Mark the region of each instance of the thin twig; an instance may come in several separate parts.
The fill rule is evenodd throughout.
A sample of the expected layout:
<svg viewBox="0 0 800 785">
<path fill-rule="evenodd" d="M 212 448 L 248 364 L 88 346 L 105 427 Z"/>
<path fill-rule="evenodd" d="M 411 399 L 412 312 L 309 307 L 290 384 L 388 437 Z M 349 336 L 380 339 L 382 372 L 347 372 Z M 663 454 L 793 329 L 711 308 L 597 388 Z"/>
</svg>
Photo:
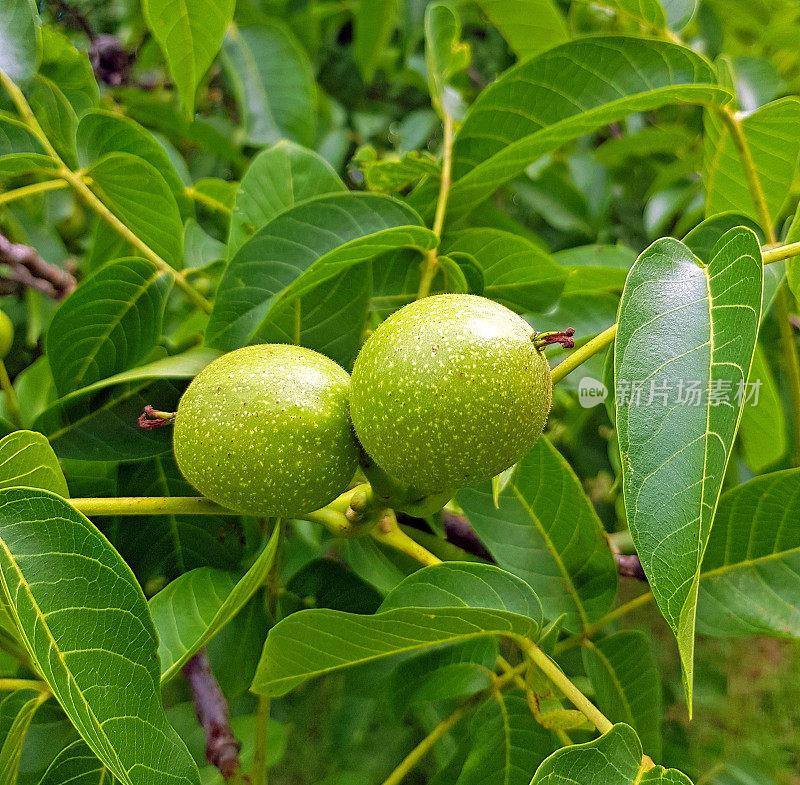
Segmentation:
<svg viewBox="0 0 800 785">
<path fill-rule="evenodd" d="M 227 702 L 211 670 L 205 650 L 202 649 L 184 665 L 183 670 L 192 691 L 197 717 L 204 730 L 206 739 L 206 756 L 208 761 L 219 770 L 223 778 L 227 781 L 237 776 L 241 768 L 239 753 L 241 747 L 232 730 Z"/>
<path fill-rule="evenodd" d="M 644 582 L 648 580 L 645 574 L 638 555 L 634 554 L 630 555 L 615 553 L 614 557 L 618 570 L 620 576 L 632 578 Z"/>
<path fill-rule="evenodd" d="M 444 134 L 442 168 L 440 186 L 433 225 L 433 231 L 437 237 L 441 237 L 444 226 L 448 198 L 451 185 L 452 153 L 454 138 L 454 125 L 452 116 L 444 111 L 443 130 Z M 426 253 L 422 263 L 422 272 L 417 295 L 418 299 L 428 296 L 430 288 L 439 266 L 436 248 Z"/>
<path fill-rule="evenodd" d="M 77 285 L 73 276 L 67 271 L 42 259 L 32 247 L 11 242 L 8 238 L 0 233 L 0 263 L 6 265 L 10 268 L 10 275 L 6 280 L 14 281 L 22 286 L 36 290 L 55 300 L 61 300 L 73 291 Z"/>
</svg>

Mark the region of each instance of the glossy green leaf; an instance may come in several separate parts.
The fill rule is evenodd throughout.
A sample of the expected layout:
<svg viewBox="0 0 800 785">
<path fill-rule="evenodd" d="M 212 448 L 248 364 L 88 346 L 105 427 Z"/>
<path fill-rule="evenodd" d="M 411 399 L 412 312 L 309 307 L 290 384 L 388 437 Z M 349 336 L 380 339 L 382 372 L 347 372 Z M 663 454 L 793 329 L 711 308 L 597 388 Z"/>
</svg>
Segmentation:
<svg viewBox="0 0 800 785">
<path fill-rule="evenodd" d="M 55 175 L 56 171 L 54 168 L 53 159 L 49 156 L 37 153 L 13 153 L 0 156 L 0 178 L 10 178 L 28 174 L 48 174 Z"/>
<path fill-rule="evenodd" d="M 64 395 L 131 368 L 146 357 L 160 339 L 164 309 L 173 279 L 148 260 L 131 258 L 109 263 L 83 282 L 61 305 L 54 315 L 47 336 L 46 349 L 56 387 Z"/>
<path fill-rule="evenodd" d="M 309 292 L 316 286 L 356 265 L 362 264 L 387 251 L 407 247 L 425 250 L 432 248 L 438 240 L 432 232 L 421 225 L 420 219 L 409 208 L 388 198 L 370 194 L 331 194 L 299 204 L 280 214 L 255 234 L 230 260 L 220 283 L 206 335 L 209 344 L 226 350 L 263 340 L 262 335 L 281 308 Z"/>
<path fill-rule="evenodd" d="M 234 12 L 235 0 L 143 0 L 142 9 L 149 28 L 165 55 L 171 75 L 180 96 L 185 115 L 191 120 L 194 113 L 195 94 L 200 81 L 215 58 Z"/>
<path fill-rule="evenodd" d="M 498 653 L 497 641 L 489 639 L 481 639 L 464 644 L 451 646 L 414 657 L 398 665 L 391 677 L 391 693 L 393 703 L 399 716 L 404 716 L 410 708 L 421 704 L 460 697 L 467 697 L 490 686 L 493 681 Z"/>
<path fill-rule="evenodd" d="M 712 104 L 727 101 L 731 94 L 718 86 L 711 64 L 687 47 L 661 41 L 622 37 L 589 37 L 565 43 L 527 60 L 506 72 L 480 95 L 470 109 L 456 137 L 453 156 L 453 185 L 448 203 L 448 216 L 454 220 L 488 197 L 498 187 L 523 171 L 530 163 L 568 141 L 634 112 L 651 110 L 669 103 Z"/>
<path fill-rule="evenodd" d="M 157 400 L 165 405 L 177 404 L 181 389 L 168 381 L 191 379 L 220 353 L 212 349 L 196 348 L 175 356 L 163 358 L 98 381 L 59 399 L 46 408 L 33 422 L 32 428 L 47 435 L 60 457 L 95 460 L 120 460 L 122 455 L 134 460 L 161 454 L 171 449 L 171 435 L 163 430 L 144 431 L 138 427 L 138 417 L 144 406 Z"/>
<path fill-rule="evenodd" d="M 425 33 L 426 43 L 425 50 L 429 91 L 433 106 L 440 115 L 447 113 L 459 121 L 463 115 L 462 100 L 457 92 L 451 85 L 452 78 L 462 71 L 469 65 L 471 58 L 471 50 L 469 45 L 461 41 L 461 26 L 458 16 L 451 6 L 441 2 L 435 2 L 427 6 L 425 13 Z"/>
<path fill-rule="evenodd" d="M 36 118 L 52 145 L 63 160 L 70 166 L 74 166 L 76 162 L 74 143 L 78 119 L 76 112 L 61 89 L 52 80 L 38 73 L 33 79 L 27 97 Z"/>
<path fill-rule="evenodd" d="M 657 761 L 661 756 L 662 691 L 660 675 L 651 639 L 646 633 L 638 630 L 625 630 L 586 644 L 583 650 L 584 667 L 594 689 L 594 699 L 601 712 L 613 722 L 624 722 L 636 731 L 647 754 Z"/>
<path fill-rule="evenodd" d="M 143 159 L 156 168 L 169 186 L 182 213 L 188 215 L 191 211 L 191 203 L 185 192 L 185 186 L 161 143 L 147 130 L 131 119 L 107 110 L 93 110 L 82 116 L 77 127 L 76 138 L 77 155 L 80 166 L 88 167 L 105 155 L 116 152 L 130 153 Z"/>
<path fill-rule="evenodd" d="M 0 713 L 6 714 L 9 709 L 15 709 L 15 715 L 8 728 L 0 728 L 4 732 L 4 736 L 0 742 L 0 785 L 17 785 L 20 763 L 27 732 L 37 710 L 50 696 L 46 693 L 40 693 L 30 690 L 18 690 L 7 695 L 0 704 Z"/>
<path fill-rule="evenodd" d="M 184 266 L 197 269 L 206 269 L 225 258 L 227 251 L 224 243 L 211 236 L 195 219 L 189 218 L 184 225 Z"/>
<path fill-rule="evenodd" d="M 800 99 L 793 96 L 780 99 L 765 106 L 741 119 L 741 128 L 750 151 L 772 223 L 776 221 L 796 172 L 800 155 L 800 139 L 795 131 L 800 121 Z M 706 112 L 705 124 L 704 151 L 705 158 L 703 176 L 706 193 L 706 215 L 728 211 L 737 211 L 760 222 L 761 218 L 754 201 L 737 148 L 727 127 L 714 112 Z"/>
<path fill-rule="evenodd" d="M 522 237 L 505 231 L 487 228 L 472 228 L 448 235 L 443 242 L 443 253 L 468 253 L 476 262 L 483 276 L 483 292 L 485 296 L 503 303 L 518 311 L 538 311 L 545 310 L 555 303 L 564 286 L 566 275 L 564 270 L 547 254 Z"/>
<path fill-rule="evenodd" d="M 44 149 L 40 142 L 23 121 L 12 115 L 5 112 L 0 112 L 0 152 L 3 156 L 14 153 L 29 153 L 44 154 Z"/>
<path fill-rule="evenodd" d="M 538 634 L 538 625 L 533 620 L 509 612 L 464 607 L 458 608 L 399 608 L 371 616 L 352 614 L 324 609 L 309 609 L 293 614 L 279 622 L 270 630 L 251 690 L 262 695 L 281 696 L 311 678 L 354 666 L 380 662 L 394 656 L 423 653 L 444 644 L 454 644 L 482 638 L 520 636 L 530 639 Z"/>
<path fill-rule="evenodd" d="M 710 257 L 714 247 L 720 238 L 729 230 L 740 226 L 744 226 L 751 229 L 762 239 L 761 235 L 762 231 L 756 221 L 740 213 L 734 212 L 725 212 L 716 214 L 704 220 L 685 235 L 682 241 L 699 259 L 706 259 Z M 765 268 L 765 277 L 767 269 L 774 268 L 771 264 L 769 268 Z"/>
<path fill-rule="evenodd" d="M 59 497 L 38 489 L 14 488 L 0 491 L 0 554 L 3 579 L 0 586 L 29 654 L 63 709 L 89 746 L 124 785 L 154 785 L 199 783 L 198 771 L 181 740 L 169 725 L 160 703 L 157 637 L 140 588 L 129 568 L 94 526 Z"/>
<path fill-rule="evenodd" d="M 688 704 L 691 711 L 695 616 L 700 566 L 735 433 L 739 424 L 743 386 L 749 375 L 761 312 L 763 273 L 759 240 L 750 229 L 742 227 L 728 231 L 717 243 L 705 267 L 684 244 L 670 238 L 660 239 L 640 256 L 629 275 L 620 307 L 615 353 L 617 428 L 623 464 L 623 489 L 630 530 L 657 603 L 678 640 Z"/>
<path fill-rule="evenodd" d="M 289 29 L 277 22 L 263 20 L 256 24 L 240 27 L 230 25 L 223 45 L 224 63 L 239 98 L 249 142 L 255 145 L 273 144 L 285 136 L 304 145 L 313 144 L 316 122 L 315 118 L 316 90 L 311 64 L 305 51 Z"/>
<path fill-rule="evenodd" d="M 567 278 L 564 290 L 565 295 L 590 292 L 622 291 L 628 271 L 635 261 L 637 254 L 629 248 L 621 244 L 612 246 L 596 245 L 580 246 L 555 253 L 552 257 L 555 262 L 566 268 Z"/>
<path fill-rule="evenodd" d="M 151 164 L 139 156 L 124 152 L 115 152 L 104 155 L 90 167 L 87 172 L 92 190 L 117 217 L 167 263 L 178 270 L 182 264 L 182 254 L 183 226 L 178 206 L 169 185 L 159 171 Z M 144 200 L 141 194 L 148 194 Z"/>
<path fill-rule="evenodd" d="M 169 379 L 192 378 L 183 370 L 174 376 L 170 372 L 165 379 L 146 378 L 138 382 L 117 385 L 107 390 L 92 391 L 91 387 L 80 390 L 56 401 L 37 417 L 32 428 L 46 434 L 58 457 L 93 461 L 136 461 L 170 452 L 172 448 L 171 429 L 142 430 L 137 421 L 145 406 L 158 402 L 158 406 L 168 411 L 175 410 L 186 384 L 174 383 Z"/>
<path fill-rule="evenodd" d="M 66 747 L 54 758 L 37 785 L 95 785 L 117 785 L 117 781 L 93 753 L 83 740 L 77 740 Z"/>
<path fill-rule="evenodd" d="M 46 25 L 42 30 L 43 53 L 39 73 L 53 82 L 63 93 L 78 118 L 82 117 L 86 112 L 98 105 L 100 98 L 99 91 L 89 58 L 85 52 L 79 52 L 66 36 Z"/>
<path fill-rule="evenodd" d="M 689 24 L 696 14 L 700 5 L 700 0 L 659 0 L 665 10 L 669 27 L 674 30 L 681 30 Z"/>
<path fill-rule="evenodd" d="M 481 608 L 508 612 L 531 618 L 541 627 L 543 621 L 541 604 L 529 585 L 512 574 L 492 565 L 463 562 L 452 562 L 426 567 L 413 573 L 386 596 L 379 610 L 383 612 L 405 607 L 429 608 L 456 607 Z"/>
<path fill-rule="evenodd" d="M 786 415 L 777 385 L 765 353 L 759 344 L 757 345 L 748 382 L 748 400 L 744 403 L 738 439 L 742 449 L 742 458 L 753 472 L 760 473 L 777 462 L 785 455 L 788 448 Z"/>
<path fill-rule="evenodd" d="M 368 265 L 358 265 L 317 286 L 299 299 L 277 308 L 274 315 L 259 334 L 259 340 L 268 343 L 294 343 L 297 336 L 297 314 L 299 308 L 299 344 L 326 355 L 346 369 L 351 369 L 362 343 L 362 338 L 369 310 L 372 291 L 372 277 Z"/>
<path fill-rule="evenodd" d="M 612 608 L 617 590 L 617 570 L 601 524 L 572 469 L 545 437 L 541 437 L 531 452 L 521 460 L 498 496 L 499 507 L 494 504 L 491 482 L 461 490 L 457 498 L 472 526 L 499 566 L 527 581 L 541 601 L 545 617 L 551 620 L 565 612 L 567 629 L 578 632 Z"/>
<path fill-rule="evenodd" d="M 255 157 L 245 173 L 237 190 L 231 219 L 228 246 L 229 256 L 238 250 L 247 239 L 282 212 L 305 200 L 324 194 L 347 190 L 344 183 L 329 164 L 316 153 L 286 140 L 282 140 Z"/>
<path fill-rule="evenodd" d="M 385 53 L 398 16 L 399 7 L 398 0 L 373 0 L 360 3 L 355 15 L 355 30 L 353 46 L 353 57 L 360 70 L 365 81 L 371 81 L 376 69 Z"/>
<path fill-rule="evenodd" d="M 0 7 L 0 69 L 13 81 L 20 84 L 25 84 L 32 78 L 36 71 L 41 54 L 41 35 L 35 0 L 5 0 Z"/>
<path fill-rule="evenodd" d="M 218 357 L 220 353 L 213 349 L 205 347 L 196 347 L 179 354 L 154 360 L 148 363 L 97 381 L 60 399 L 62 403 L 77 400 L 91 393 L 111 387 L 122 384 L 163 379 L 190 379 L 197 375 L 205 366 Z"/>
<path fill-rule="evenodd" d="M 487 782 L 509 785 L 528 785 L 531 776 L 539 766 L 557 747 L 552 734 L 536 722 L 522 693 L 517 691 L 504 693 L 499 691 L 482 704 L 471 720 L 469 734 L 469 753 L 455 785 L 481 785 Z"/>
<path fill-rule="evenodd" d="M 620 723 L 594 741 L 565 747 L 552 754 L 539 768 L 529 785 L 693 785 L 687 776 L 674 769 L 665 769 L 660 766 L 647 769 L 642 759 L 642 746 L 635 732 L 630 726 Z"/>
<path fill-rule="evenodd" d="M 210 568 L 201 568 L 186 573 L 175 580 L 149 601 L 150 611 L 159 636 L 159 654 L 161 661 L 161 678 L 162 684 L 174 677 L 186 662 L 204 646 L 239 612 L 266 580 L 274 561 L 281 534 L 280 528 L 276 526 L 263 551 L 247 572 L 237 581 L 235 575 Z"/>
<path fill-rule="evenodd" d="M 21 430 L 7 435 L 0 442 L 0 489 L 18 486 L 48 490 L 63 497 L 68 497 L 69 493 L 64 475 L 54 452 L 48 441 L 42 434 L 31 431 Z"/>
<path fill-rule="evenodd" d="M 792 469 L 763 475 L 722 494 L 702 566 L 698 615 L 698 631 L 717 636 L 768 635 L 783 637 L 800 637 L 800 614 L 795 599 L 800 588 L 800 534 L 793 523 L 800 509 L 800 470 Z"/>
<path fill-rule="evenodd" d="M 564 41 L 569 37 L 564 18 L 556 4 L 551 0 L 477 0 L 478 4 L 492 23 L 500 32 L 520 59 L 527 58 Z"/>
<path fill-rule="evenodd" d="M 659 0 L 606 0 L 605 4 L 616 11 L 623 20 L 633 20 L 651 29 L 663 29 L 667 24 L 665 11 Z"/>
</svg>

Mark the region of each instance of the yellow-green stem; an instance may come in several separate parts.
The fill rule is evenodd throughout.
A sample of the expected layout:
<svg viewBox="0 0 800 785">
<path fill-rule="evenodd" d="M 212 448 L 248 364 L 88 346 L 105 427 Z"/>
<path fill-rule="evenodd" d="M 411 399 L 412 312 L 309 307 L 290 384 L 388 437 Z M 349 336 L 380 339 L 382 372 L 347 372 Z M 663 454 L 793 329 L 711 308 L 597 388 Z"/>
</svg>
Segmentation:
<svg viewBox="0 0 800 785">
<path fill-rule="evenodd" d="M 577 689 L 571 681 L 549 657 L 531 641 L 523 638 L 513 638 L 531 662 L 537 666 L 577 709 L 581 711 L 588 720 L 593 723 L 600 733 L 605 733 L 613 727 L 612 723 L 602 714 L 592 702 Z"/>
<path fill-rule="evenodd" d="M 199 191 L 192 187 L 186 187 L 185 192 L 191 199 L 207 207 L 212 210 L 222 213 L 229 216 L 232 212 L 231 208 L 210 196 Z"/>
<path fill-rule="evenodd" d="M 570 354 L 557 366 L 552 371 L 552 379 L 554 384 L 559 382 L 575 369 L 588 360 L 592 356 L 606 347 L 613 341 L 619 325 L 615 324 Z M 794 257 L 800 256 L 800 241 L 791 244 L 781 245 L 774 243 L 769 244 L 762 249 L 763 263 L 766 265 Z"/>
<path fill-rule="evenodd" d="M 270 712 L 270 701 L 268 697 L 260 696 L 258 702 L 254 743 L 254 750 L 250 775 L 250 785 L 268 785 L 267 758 L 267 747 Z"/>
<path fill-rule="evenodd" d="M 527 667 L 527 663 L 507 671 L 502 675 L 496 678 L 492 686 L 474 695 L 443 720 L 408 754 L 383 783 L 383 785 L 398 785 L 424 757 L 431 750 L 435 743 L 457 724 L 469 711 L 484 700 L 513 683 Z"/>
<path fill-rule="evenodd" d="M 13 423 L 18 427 L 22 427 L 21 416 L 17 396 L 6 369 L 4 361 L 0 359 L 0 388 L 5 395 L 6 406 Z"/>
<path fill-rule="evenodd" d="M 567 356 L 561 363 L 552 370 L 551 375 L 553 384 L 558 383 L 570 373 L 591 357 L 612 343 L 617 333 L 617 323 L 610 327 Z"/>
<path fill-rule="evenodd" d="M 383 783 L 383 785 L 399 785 L 411 771 L 425 756 L 439 740 L 461 720 L 478 701 L 474 699 L 462 705 L 442 721 L 408 754 Z"/>
<path fill-rule="evenodd" d="M 800 465 L 800 361 L 793 326 L 790 321 L 789 292 L 785 282 L 778 290 L 775 301 L 775 316 L 778 323 L 782 355 L 789 386 L 790 397 L 792 405 L 792 418 L 794 437 L 794 443 L 792 453 L 792 464 L 796 466 Z"/>
<path fill-rule="evenodd" d="M 426 566 L 441 564 L 442 560 L 437 557 L 406 534 L 398 525 L 395 514 L 392 510 L 387 510 L 384 516 L 372 530 L 371 535 L 376 541 L 403 553 Z"/>
<path fill-rule="evenodd" d="M 179 272 L 172 267 L 153 250 L 106 206 L 102 200 L 92 191 L 81 176 L 64 166 L 60 171 L 60 175 L 70 184 L 87 205 L 93 210 L 114 230 L 146 258 L 154 263 L 158 268 L 172 277 L 176 285 L 192 303 L 206 313 L 210 313 L 212 306 Z"/>
<path fill-rule="evenodd" d="M 452 152 L 454 137 L 454 130 L 453 117 L 445 111 L 443 119 L 443 151 L 441 180 L 432 230 L 437 237 L 441 237 L 444 225 L 448 197 L 451 184 L 452 160 Z M 425 254 L 422 265 L 421 277 L 417 295 L 418 299 L 428 296 L 434 278 L 439 267 L 437 249 L 432 249 Z"/>
<path fill-rule="evenodd" d="M 762 249 L 762 258 L 765 265 L 795 257 L 800 255 L 800 241 L 788 244 L 779 244 L 764 246 Z"/>
<path fill-rule="evenodd" d="M 613 621 L 626 615 L 636 609 L 644 606 L 650 603 L 654 598 L 652 592 L 648 591 L 625 603 L 619 606 L 602 617 L 596 622 L 590 625 L 586 630 L 586 635 L 591 636 L 604 627 Z"/>
<path fill-rule="evenodd" d="M 729 107 L 722 107 L 719 111 L 719 115 L 729 130 L 733 142 L 737 150 L 748 185 L 759 219 L 759 223 L 766 234 L 768 243 L 773 244 L 776 240 L 775 232 L 763 189 L 760 182 L 754 160 L 740 121 L 734 112 Z"/>
<path fill-rule="evenodd" d="M 20 89 L 7 74 L 0 69 L 0 82 L 8 93 L 18 112 L 31 131 L 38 139 L 46 151 L 59 165 L 63 164 L 58 154 L 41 127 L 25 97 Z"/>
<path fill-rule="evenodd" d="M 56 179 L 35 183 L 10 190 L 0 195 L 0 205 L 5 204 L 21 199 L 38 194 L 69 187 L 69 185 L 64 179 Z"/>
<path fill-rule="evenodd" d="M 8 692 L 25 689 L 34 690 L 45 693 L 49 693 L 50 689 L 46 682 L 38 680 L 15 678 L 2 678 L 0 681 L 0 691 L 4 692 Z"/>
<path fill-rule="evenodd" d="M 0 69 L 0 81 L 10 96 L 20 115 L 51 157 L 58 168 L 57 174 L 70 185 L 89 207 L 93 210 L 120 235 L 160 269 L 172 276 L 176 285 L 194 305 L 207 313 L 211 313 L 211 304 L 175 270 L 119 219 L 108 208 L 94 193 L 83 180 L 81 174 L 70 169 L 62 160 L 44 132 L 22 92 L 7 75 Z"/>
<path fill-rule="evenodd" d="M 76 498 L 68 500 L 72 506 L 87 517 L 107 515 L 121 516 L 136 515 L 239 515 L 236 511 L 223 507 L 204 497 L 104 497 L 100 498 Z M 348 521 L 343 512 L 336 509 L 338 499 L 333 501 L 330 506 L 303 515 L 293 516 L 299 519 L 321 524 L 326 527 L 336 536 L 345 537 L 355 536 L 363 531 Z M 349 491 L 344 495 L 353 493 Z"/>
</svg>

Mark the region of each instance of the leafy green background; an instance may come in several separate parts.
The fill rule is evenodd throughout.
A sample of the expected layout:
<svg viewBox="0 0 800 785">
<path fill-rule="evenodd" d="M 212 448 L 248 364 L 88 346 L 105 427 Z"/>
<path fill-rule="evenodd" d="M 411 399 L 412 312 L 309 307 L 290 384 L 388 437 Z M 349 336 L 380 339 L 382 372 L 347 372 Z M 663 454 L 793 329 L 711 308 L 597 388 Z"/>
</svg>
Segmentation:
<svg viewBox="0 0 800 785">
<path fill-rule="evenodd" d="M 0 679 L 45 679 L 47 686 L 7 682 L 0 695 L 0 783 L 55 785 L 65 782 L 216 782 L 181 667 L 203 645 L 229 705 L 245 768 L 253 761 L 259 695 L 272 697 L 267 734 L 270 783 L 381 784 L 410 750 L 461 705 L 464 712 L 404 779 L 411 785 L 651 782 L 714 785 L 797 785 L 798 552 L 799 390 L 793 390 L 800 261 L 761 265 L 759 245 L 799 241 L 800 10 L 795 0 L 465 0 L 450 3 L 419 0 L 149 0 L 114 3 L 5 1 L 0 8 L 0 69 L 9 79 L 0 91 L 0 232 L 75 278 L 77 291 L 59 302 L 0 267 L 0 304 L 16 328 L 6 365 L 19 403 L 0 402 Z M 376 536 L 343 541 L 309 521 L 261 521 L 220 512 L 82 516 L 66 500 L 138 496 L 195 497 L 171 456 L 170 429 L 143 431 L 136 422 L 145 405 L 173 411 L 187 382 L 223 351 L 260 341 L 300 342 L 350 368 L 363 340 L 386 316 L 418 295 L 422 262 L 438 245 L 439 263 L 430 290 L 480 293 L 514 309 L 540 331 L 575 327 L 577 349 L 618 321 L 617 341 L 556 386 L 546 437 L 511 471 L 484 486 L 462 489 L 443 515 L 399 518 L 405 532 L 446 562 L 425 568 Z M 615 380 L 668 373 L 706 380 L 762 383 L 758 405 L 638 410 L 615 398 Z M 535 641 L 615 725 L 600 736 L 541 676 L 491 689 L 522 637 Z M 640 558 L 650 586 L 619 576 L 610 544 Z M 591 376 L 608 387 L 606 406 L 581 407 L 580 379 Z M 13 86 L 20 87 L 36 122 L 19 120 Z M 642 751 L 666 769 L 641 770 Z M 450 178 L 445 211 L 439 194 L 441 177 Z M 554 367 L 569 355 L 552 348 Z"/>
</svg>

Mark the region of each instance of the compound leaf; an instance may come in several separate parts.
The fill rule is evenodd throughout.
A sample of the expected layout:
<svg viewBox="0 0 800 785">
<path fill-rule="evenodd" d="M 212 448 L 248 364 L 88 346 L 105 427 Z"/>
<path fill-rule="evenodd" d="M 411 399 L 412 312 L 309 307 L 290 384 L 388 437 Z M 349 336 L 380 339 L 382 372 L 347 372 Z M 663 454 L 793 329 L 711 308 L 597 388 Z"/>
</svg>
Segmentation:
<svg viewBox="0 0 800 785">
<path fill-rule="evenodd" d="M 647 111 L 674 102 L 704 105 L 728 101 L 730 93 L 717 85 L 714 71 L 710 63 L 687 47 L 667 42 L 632 37 L 596 36 L 567 42 L 527 60 L 508 70 L 494 83 L 483 91 L 471 107 L 456 137 L 453 153 L 453 183 L 448 204 L 449 219 L 455 220 L 488 197 L 498 187 L 523 171 L 530 163 L 568 141 L 634 112 Z"/>
</svg>

